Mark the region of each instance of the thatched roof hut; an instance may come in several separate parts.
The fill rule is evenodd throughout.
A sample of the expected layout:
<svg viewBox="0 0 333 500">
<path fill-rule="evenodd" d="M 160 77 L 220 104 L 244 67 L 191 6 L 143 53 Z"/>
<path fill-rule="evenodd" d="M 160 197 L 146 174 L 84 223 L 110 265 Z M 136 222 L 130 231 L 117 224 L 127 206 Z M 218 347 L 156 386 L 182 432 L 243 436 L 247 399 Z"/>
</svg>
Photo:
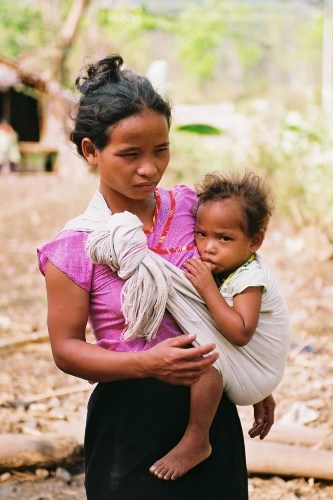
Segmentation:
<svg viewBox="0 0 333 500">
<path fill-rule="evenodd" d="M 25 69 L 18 63 L 0 54 L 0 120 L 7 120 L 18 134 L 20 150 L 22 155 L 22 168 L 24 169 L 25 159 L 30 155 L 38 155 L 44 158 L 44 169 L 50 168 L 50 160 L 57 156 L 65 141 L 64 128 L 69 105 L 74 101 L 71 93 L 61 88 L 57 82 L 47 81 L 40 76 Z"/>
</svg>

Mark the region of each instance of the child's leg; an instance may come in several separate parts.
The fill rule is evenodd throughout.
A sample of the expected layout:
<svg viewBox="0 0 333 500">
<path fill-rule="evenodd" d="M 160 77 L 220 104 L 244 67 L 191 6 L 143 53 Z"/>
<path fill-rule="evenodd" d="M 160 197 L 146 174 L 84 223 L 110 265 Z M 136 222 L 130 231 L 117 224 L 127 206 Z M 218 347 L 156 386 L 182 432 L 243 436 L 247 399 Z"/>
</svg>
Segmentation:
<svg viewBox="0 0 333 500">
<path fill-rule="evenodd" d="M 191 387 L 190 415 L 188 425 L 184 434 L 180 442 L 169 452 L 163 457 L 151 466 L 150 471 L 161 479 L 175 479 L 183 475 L 201 462 L 208 458 L 211 453 L 211 446 L 209 440 L 209 430 L 222 395 L 223 389 L 223 380 L 221 375 L 215 368 L 211 368 L 207 373 L 202 376 L 198 382 Z"/>
</svg>

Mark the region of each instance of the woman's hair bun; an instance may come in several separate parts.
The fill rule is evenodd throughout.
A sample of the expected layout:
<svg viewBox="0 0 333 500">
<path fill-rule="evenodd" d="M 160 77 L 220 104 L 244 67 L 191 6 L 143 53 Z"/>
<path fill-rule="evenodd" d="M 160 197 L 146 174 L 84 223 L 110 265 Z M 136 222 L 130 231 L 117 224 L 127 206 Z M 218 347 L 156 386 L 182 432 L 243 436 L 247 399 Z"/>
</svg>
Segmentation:
<svg viewBox="0 0 333 500">
<path fill-rule="evenodd" d="M 111 55 L 95 63 L 91 63 L 84 68 L 85 74 L 80 74 L 75 81 L 75 86 L 82 94 L 86 94 L 108 83 L 117 83 L 120 79 L 120 69 L 123 64 L 123 58 L 118 55 Z"/>
</svg>

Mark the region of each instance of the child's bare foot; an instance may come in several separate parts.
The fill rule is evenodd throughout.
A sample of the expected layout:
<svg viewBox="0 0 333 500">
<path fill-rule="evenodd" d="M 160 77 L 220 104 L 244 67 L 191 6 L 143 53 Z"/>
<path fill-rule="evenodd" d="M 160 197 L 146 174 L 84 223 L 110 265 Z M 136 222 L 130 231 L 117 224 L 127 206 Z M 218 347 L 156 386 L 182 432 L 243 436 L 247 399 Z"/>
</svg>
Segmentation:
<svg viewBox="0 0 333 500">
<path fill-rule="evenodd" d="M 191 469 L 209 457 L 211 453 L 211 446 L 207 440 L 203 441 L 200 441 L 184 438 L 169 452 L 163 457 L 152 465 L 149 470 L 159 478 L 166 480 L 174 480 L 180 477 L 186 473 Z"/>
</svg>

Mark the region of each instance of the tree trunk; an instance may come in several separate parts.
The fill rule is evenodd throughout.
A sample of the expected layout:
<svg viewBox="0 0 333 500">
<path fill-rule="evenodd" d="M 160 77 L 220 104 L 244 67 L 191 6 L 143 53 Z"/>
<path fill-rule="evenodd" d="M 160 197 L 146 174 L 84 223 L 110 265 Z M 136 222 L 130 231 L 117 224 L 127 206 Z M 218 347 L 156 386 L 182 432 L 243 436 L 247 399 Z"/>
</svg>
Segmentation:
<svg viewBox="0 0 333 500">
<path fill-rule="evenodd" d="M 72 5 L 65 20 L 57 42 L 58 46 L 60 50 L 60 56 L 58 61 L 59 75 L 61 75 L 61 83 L 64 83 L 66 76 L 66 62 L 70 48 L 73 43 L 74 39 L 77 34 L 81 18 L 84 14 L 89 4 L 89 0 L 73 0 Z"/>
</svg>

